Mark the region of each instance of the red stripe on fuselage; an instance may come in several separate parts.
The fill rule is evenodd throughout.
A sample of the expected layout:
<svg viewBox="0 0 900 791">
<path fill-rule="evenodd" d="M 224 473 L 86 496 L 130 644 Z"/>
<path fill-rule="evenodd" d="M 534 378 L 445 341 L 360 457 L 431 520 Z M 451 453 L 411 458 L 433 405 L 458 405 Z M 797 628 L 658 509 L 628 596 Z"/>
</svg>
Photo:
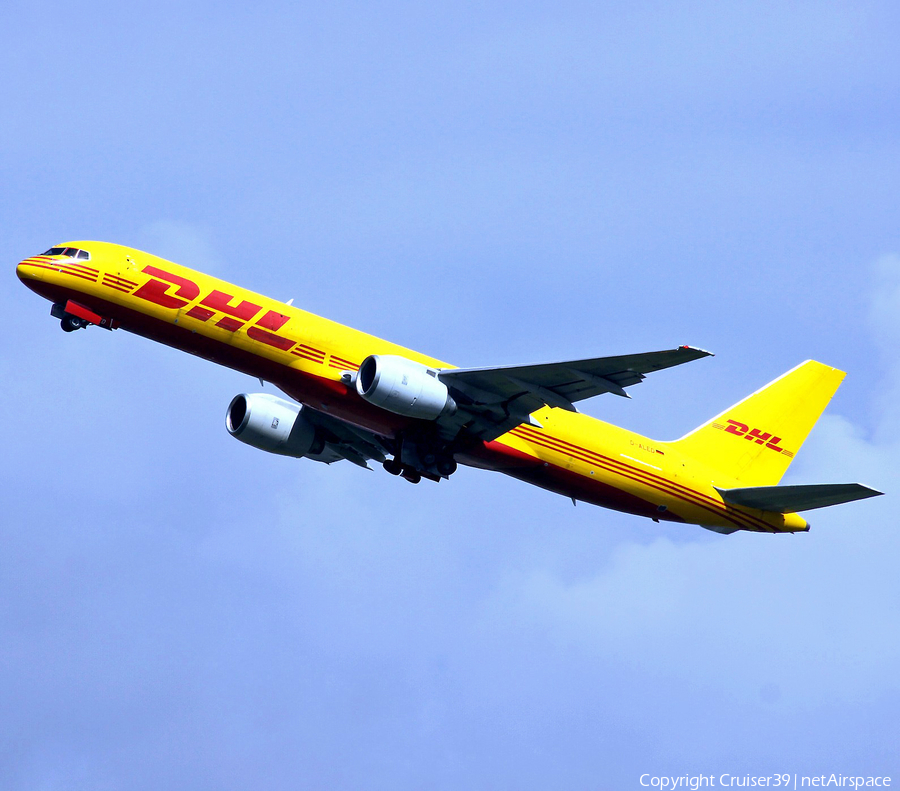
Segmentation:
<svg viewBox="0 0 900 791">
<path fill-rule="evenodd" d="M 320 362 L 324 362 L 326 356 L 325 352 L 317 349 L 306 344 L 297 344 L 297 347 L 294 353 L 301 351 L 318 357 Z"/>
<path fill-rule="evenodd" d="M 726 519 L 743 528 L 762 529 L 768 532 L 778 532 L 776 528 L 752 515 L 738 512 L 709 496 L 668 479 L 572 444 L 555 438 L 542 436 L 524 426 L 521 426 L 510 432 L 528 441 L 543 444 L 550 449 L 570 455 L 618 474 L 629 473 L 624 477 L 628 477 L 662 491 L 666 491 L 676 497 L 689 502 Z M 743 525 L 736 520 L 746 521 Z M 547 442 L 560 446 L 555 447 Z"/>
<path fill-rule="evenodd" d="M 83 293 L 71 286 L 64 286 L 34 279 L 23 280 L 29 288 L 52 302 L 64 302 L 69 299 L 84 303 L 97 313 L 118 320 L 119 328 L 181 350 L 274 384 L 296 400 L 381 436 L 392 437 L 396 432 L 419 422 L 389 412 L 366 402 L 341 382 L 319 376 L 284 363 L 277 362 L 187 328 L 143 313 L 96 296 Z"/>
<path fill-rule="evenodd" d="M 108 274 L 104 274 L 103 279 L 112 282 L 114 282 L 119 285 L 126 286 L 133 288 L 137 285 L 137 282 L 128 280 L 120 277 Z"/>
<path fill-rule="evenodd" d="M 22 280 L 30 289 L 53 302 L 74 299 L 87 305 L 94 311 L 117 321 L 120 328 L 272 383 L 298 401 L 384 437 L 395 437 L 397 432 L 422 423 L 389 412 L 369 404 L 344 384 L 261 356 L 170 322 L 68 287 L 33 279 Z M 655 504 L 608 484 L 593 480 L 554 464 L 548 464 L 496 441 L 475 444 L 457 453 L 456 457 L 464 463 L 497 470 L 546 489 L 604 507 L 668 521 L 685 521 L 674 513 L 657 511 Z M 583 460 L 601 467 L 601 455 L 546 436 L 549 441 L 580 451 Z M 342 358 L 331 355 L 330 366 L 357 369 L 358 365 Z M 56 271 L 58 267 L 32 264 Z M 553 447 L 556 451 L 568 453 L 565 449 Z M 648 483 L 638 476 L 635 481 Z"/>
<path fill-rule="evenodd" d="M 666 521 L 684 523 L 684 519 L 671 511 L 659 512 L 656 503 L 644 499 L 605 482 L 591 479 L 549 462 L 545 462 L 496 440 L 485 444 L 482 448 L 475 448 L 454 455 L 457 460 L 468 465 L 498 471 L 523 481 L 563 496 L 572 497 L 587 503 L 627 513 Z"/>
<path fill-rule="evenodd" d="M 96 282 L 96 277 L 86 273 L 75 270 L 74 271 L 64 267 L 55 267 L 61 273 L 87 280 L 91 282 Z"/>
<path fill-rule="evenodd" d="M 683 501 L 691 503 L 731 522 L 741 528 L 759 530 L 767 532 L 780 532 L 777 528 L 753 515 L 737 511 L 707 495 L 666 478 L 559 439 L 541 434 L 538 430 L 522 425 L 509 432 L 528 442 L 535 443 L 594 465 L 665 492 Z"/>
<path fill-rule="evenodd" d="M 113 283 L 104 281 L 102 285 L 108 288 L 124 293 L 130 293 L 131 288 Z"/>
</svg>

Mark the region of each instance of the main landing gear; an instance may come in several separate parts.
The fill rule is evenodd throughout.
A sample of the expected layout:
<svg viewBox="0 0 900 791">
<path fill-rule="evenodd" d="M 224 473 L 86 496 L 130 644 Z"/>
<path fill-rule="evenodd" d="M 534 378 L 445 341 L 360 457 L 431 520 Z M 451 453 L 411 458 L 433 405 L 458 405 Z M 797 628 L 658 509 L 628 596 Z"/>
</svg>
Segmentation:
<svg viewBox="0 0 900 791">
<path fill-rule="evenodd" d="M 396 476 L 399 475 L 411 483 L 419 483 L 423 475 L 412 466 L 402 464 L 397 457 L 386 460 L 383 464 L 384 469 L 389 473 Z"/>
<path fill-rule="evenodd" d="M 389 473 L 396 476 L 400 476 L 412 483 L 419 483 L 423 477 L 436 482 L 444 478 L 449 478 L 458 468 L 457 463 L 447 450 L 440 453 L 433 452 L 429 449 L 423 451 L 415 444 L 404 440 L 399 451 L 394 457 L 383 462 L 384 469 Z"/>
<path fill-rule="evenodd" d="M 436 466 L 438 471 L 442 477 L 449 477 L 454 473 L 455 473 L 458 467 L 457 463 L 452 457 L 444 459 L 437 460 Z"/>
</svg>

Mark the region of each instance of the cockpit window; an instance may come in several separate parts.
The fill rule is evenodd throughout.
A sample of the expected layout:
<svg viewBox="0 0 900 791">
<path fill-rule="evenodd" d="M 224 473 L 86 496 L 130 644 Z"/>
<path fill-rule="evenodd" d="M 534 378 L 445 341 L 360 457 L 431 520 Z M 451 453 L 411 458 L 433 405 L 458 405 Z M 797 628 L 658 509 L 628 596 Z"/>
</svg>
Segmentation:
<svg viewBox="0 0 900 791">
<path fill-rule="evenodd" d="M 82 260 L 90 260 L 90 253 L 87 251 L 75 248 L 53 247 L 46 251 L 43 255 L 49 255 L 53 256 L 58 255 L 64 255 L 71 258 L 76 258 Z"/>
</svg>

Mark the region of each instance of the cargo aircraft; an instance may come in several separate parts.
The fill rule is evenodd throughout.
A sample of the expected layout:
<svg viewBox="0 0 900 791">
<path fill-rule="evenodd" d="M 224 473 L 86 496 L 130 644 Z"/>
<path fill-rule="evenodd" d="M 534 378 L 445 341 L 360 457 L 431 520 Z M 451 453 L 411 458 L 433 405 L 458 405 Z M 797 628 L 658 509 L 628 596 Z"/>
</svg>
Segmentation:
<svg viewBox="0 0 900 791">
<path fill-rule="evenodd" d="M 710 355 L 688 345 L 662 351 L 539 364 L 474 368 L 459 368 L 141 251 L 110 243 L 66 242 L 18 263 L 17 275 L 26 286 L 52 303 L 51 313 L 67 332 L 95 326 L 109 330 L 124 329 L 275 384 L 291 401 L 268 393 L 240 393 L 226 409 L 226 429 L 236 439 L 267 452 L 328 463 L 345 460 L 366 468 L 371 459 L 412 483 L 451 477 L 459 463 L 504 473 L 576 500 L 662 521 L 695 524 L 723 534 L 740 530 L 773 533 L 806 531 L 810 528 L 798 512 L 881 494 L 860 484 L 777 485 L 844 377 L 844 372 L 809 359 L 677 441 L 656 441 L 577 412 L 576 402 L 602 394 L 624 395 L 650 373 Z"/>
</svg>

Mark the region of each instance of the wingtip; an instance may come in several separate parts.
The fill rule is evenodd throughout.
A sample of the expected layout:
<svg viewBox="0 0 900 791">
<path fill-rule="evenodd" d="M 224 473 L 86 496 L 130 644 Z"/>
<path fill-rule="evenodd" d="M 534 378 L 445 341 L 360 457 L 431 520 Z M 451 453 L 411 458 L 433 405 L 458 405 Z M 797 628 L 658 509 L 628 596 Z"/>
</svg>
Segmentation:
<svg viewBox="0 0 900 791">
<path fill-rule="evenodd" d="M 683 350 L 688 350 L 697 353 L 702 356 L 715 356 L 715 354 L 707 350 L 689 345 L 685 344 L 678 347 Z"/>
</svg>

